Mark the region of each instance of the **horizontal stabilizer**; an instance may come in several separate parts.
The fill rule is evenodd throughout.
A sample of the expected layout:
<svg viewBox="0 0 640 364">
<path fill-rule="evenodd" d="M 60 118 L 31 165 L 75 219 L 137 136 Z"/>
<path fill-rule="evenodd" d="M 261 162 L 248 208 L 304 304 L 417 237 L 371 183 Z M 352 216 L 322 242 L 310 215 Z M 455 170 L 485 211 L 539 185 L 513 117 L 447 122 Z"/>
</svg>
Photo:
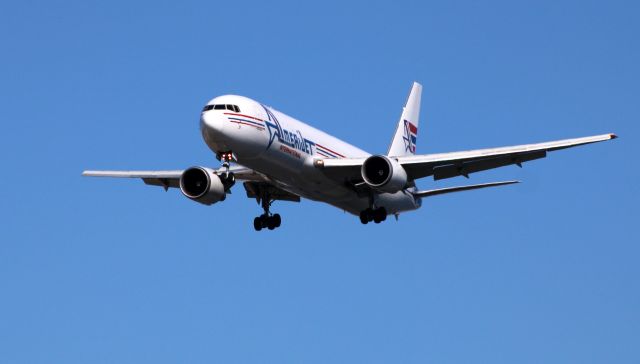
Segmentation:
<svg viewBox="0 0 640 364">
<path fill-rule="evenodd" d="M 442 194 L 471 190 L 484 188 L 489 187 L 493 187 L 512 184 L 519 183 L 521 181 L 517 181 L 507 181 L 487 183 L 481 184 L 462 186 L 452 187 L 439 189 L 420 191 L 414 192 L 413 195 L 417 197 L 429 197 Z"/>
</svg>

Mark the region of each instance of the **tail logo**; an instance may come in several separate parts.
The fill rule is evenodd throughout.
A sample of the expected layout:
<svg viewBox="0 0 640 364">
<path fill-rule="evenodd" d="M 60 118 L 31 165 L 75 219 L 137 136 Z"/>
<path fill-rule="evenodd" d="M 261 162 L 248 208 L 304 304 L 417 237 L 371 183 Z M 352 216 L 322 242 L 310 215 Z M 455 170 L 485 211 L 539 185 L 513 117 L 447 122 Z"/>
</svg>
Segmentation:
<svg viewBox="0 0 640 364">
<path fill-rule="evenodd" d="M 405 151 L 415 154 L 416 150 L 417 131 L 417 127 L 413 124 L 407 120 L 404 120 L 404 136 L 403 138 L 405 147 Z"/>
</svg>

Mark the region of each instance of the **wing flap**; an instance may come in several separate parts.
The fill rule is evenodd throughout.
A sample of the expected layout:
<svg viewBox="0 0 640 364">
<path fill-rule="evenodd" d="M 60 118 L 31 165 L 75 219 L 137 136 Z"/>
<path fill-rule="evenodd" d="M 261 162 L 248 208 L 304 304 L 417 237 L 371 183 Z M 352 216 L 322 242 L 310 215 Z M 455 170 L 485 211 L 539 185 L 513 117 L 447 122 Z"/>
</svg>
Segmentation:
<svg viewBox="0 0 640 364">
<path fill-rule="evenodd" d="M 179 178 L 142 178 L 143 182 L 148 185 L 159 186 L 160 186 L 166 189 L 171 188 L 179 188 Z"/>
<path fill-rule="evenodd" d="M 472 185 L 451 187 L 439 189 L 429 190 L 414 192 L 413 195 L 417 197 L 429 197 L 437 195 L 465 191 L 477 189 L 507 185 L 511 184 L 520 183 L 520 181 L 507 181 L 478 184 Z"/>
<path fill-rule="evenodd" d="M 144 170 L 120 171 L 122 170 L 87 170 L 82 173 L 83 176 L 98 177 L 128 178 L 149 178 L 147 179 L 161 178 L 168 179 L 177 178 L 179 179 L 183 171 L 181 170 L 154 171 Z"/>
</svg>

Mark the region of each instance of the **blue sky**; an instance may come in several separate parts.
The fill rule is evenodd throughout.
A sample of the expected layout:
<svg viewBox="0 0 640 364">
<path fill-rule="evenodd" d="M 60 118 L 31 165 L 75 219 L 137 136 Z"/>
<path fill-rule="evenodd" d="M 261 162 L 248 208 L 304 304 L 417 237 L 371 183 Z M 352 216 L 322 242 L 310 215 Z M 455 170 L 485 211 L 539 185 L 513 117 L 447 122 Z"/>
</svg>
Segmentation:
<svg viewBox="0 0 640 364">
<path fill-rule="evenodd" d="M 640 315 L 638 223 L 639 88 L 638 3 L 633 1 L 257 2 L 103 2 L 5 1 L 0 4 L 0 104 L 2 169 L 0 196 L 0 356 L 5 363 L 348 363 L 542 363 L 637 363 L 640 359 Z M 237 186 L 230 200 L 208 208 L 137 181 L 81 179 L 82 169 L 171 169 L 218 164 L 199 137 L 198 120 L 201 105 L 218 94 L 235 93 L 250 96 L 372 152 L 385 152 L 409 88 L 414 79 L 424 84 L 418 152 L 423 153 L 508 145 L 614 132 L 622 137 L 616 141 L 553 153 L 543 160 L 473 175 L 471 180 L 419 181 L 422 188 L 520 178 L 520 185 L 426 199 L 422 210 L 379 225 L 362 226 L 357 218 L 318 202 L 277 203 L 273 210 L 283 215 L 283 226 L 276 231 L 255 233 L 250 224 L 261 209 Z"/>
</svg>

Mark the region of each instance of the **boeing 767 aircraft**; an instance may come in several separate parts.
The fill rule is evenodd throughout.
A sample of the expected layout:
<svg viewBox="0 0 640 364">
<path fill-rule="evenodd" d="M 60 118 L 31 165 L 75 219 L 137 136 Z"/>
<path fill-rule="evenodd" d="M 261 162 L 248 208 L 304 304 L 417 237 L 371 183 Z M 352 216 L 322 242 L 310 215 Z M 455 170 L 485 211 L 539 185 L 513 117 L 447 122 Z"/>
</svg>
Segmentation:
<svg viewBox="0 0 640 364">
<path fill-rule="evenodd" d="M 264 213 L 254 219 L 253 224 L 256 231 L 266 228 L 271 230 L 281 225 L 281 216 L 270 212 L 271 203 L 278 200 L 299 202 L 301 197 L 327 203 L 358 216 L 363 225 L 369 222 L 381 223 L 390 214 L 397 218 L 400 213 L 420 208 L 423 198 L 441 194 L 512 184 L 519 181 L 507 181 L 419 191 L 415 180 L 431 176 L 436 180 L 468 175 L 476 172 L 515 164 L 521 167 L 522 163 L 546 157 L 547 152 L 616 138 L 615 133 L 532 144 L 436 154 L 416 154 L 416 149 L 422 86 L 414 82 L 386 155 L 373 155 L 263 104 L 246 97 L 231 95 L 216 97 L 205 105 L 200 116 L 200 129 L 205 142 L 222 163 L 220 168 L 197 166 L 182 170 L 152 171 L 83 171 L 84 176 L 141 178 L 146 184 L 179 189 L 187 198 L 206 205 L 211 205 L 224 200 L 237 180 L 242 181 L 248 197 L 253 198 L 262 206 Z"/>
</svg>

